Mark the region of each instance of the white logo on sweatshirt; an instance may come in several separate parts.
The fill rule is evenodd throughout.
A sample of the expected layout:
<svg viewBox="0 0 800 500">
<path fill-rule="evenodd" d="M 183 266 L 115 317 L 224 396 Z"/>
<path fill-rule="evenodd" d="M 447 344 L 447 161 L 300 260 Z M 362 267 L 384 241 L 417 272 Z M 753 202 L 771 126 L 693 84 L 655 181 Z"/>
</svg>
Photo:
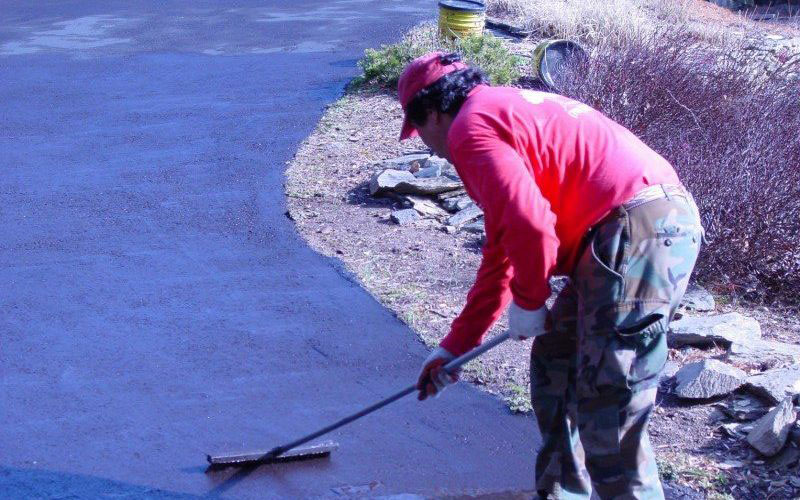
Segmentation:
<svg viewBox="0 0 800 500">
<path fill-rule="evenodd" d="M 540 105 L 547 101 L 559 104 L 569 116 L 577 119 L 581 115 L 594 110 L 589 106 L 582 103 L 565 98 L 561 96 L 544 92 L 529 90 L 521 90 L 520 95 L 527 101 L 535 105 Z"/>
</svg>

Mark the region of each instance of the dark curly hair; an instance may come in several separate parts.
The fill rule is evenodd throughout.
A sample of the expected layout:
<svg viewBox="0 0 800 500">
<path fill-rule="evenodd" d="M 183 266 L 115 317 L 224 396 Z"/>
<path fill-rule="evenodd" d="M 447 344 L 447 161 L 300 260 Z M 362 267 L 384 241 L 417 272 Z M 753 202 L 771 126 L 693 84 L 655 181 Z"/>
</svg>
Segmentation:
<svg viewBox="0 0 800 500">
<path fill-rule="evenodd" d="M 489 80 L 485 73 L 479 69 L 470 67 L 447 74 L 432 84 L 419 91 L 409 103 L 405 111 L 412 122 L 418 126 L 423 126 L 427 119 L 428 111 L 432 110 L 448 114 L 453 116 L 458 113 L 468 94 L 476 85 L 488 84 Z M 440 57 L 441 64 L 446 65 L 461 60 L 461 56 L 455 52 Z"/>
</svg>

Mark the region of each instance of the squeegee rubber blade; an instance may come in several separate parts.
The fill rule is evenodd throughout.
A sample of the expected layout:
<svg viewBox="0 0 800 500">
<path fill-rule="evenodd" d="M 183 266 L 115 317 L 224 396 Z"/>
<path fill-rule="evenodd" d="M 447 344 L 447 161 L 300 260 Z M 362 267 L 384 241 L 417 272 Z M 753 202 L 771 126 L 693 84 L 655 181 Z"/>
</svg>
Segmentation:
<svg viewBox="0 0 800 500">
<path fill-rule="evenodd" d="M 324 443 L 326 444 L 304 447 L 300 447 L 290 450 L 283 454 L 277 457 L 268 457 L 268 452 L 264 451 L 239 454 L 235 454 L 212 456 L 207 457 L 210 464 L 209 468 L 216 469 L 234 466 L 243 467 L 264 464 L 289 462 L 309 460 L 327 457 L 339 446 L 335 443 Z"/>
</svg>

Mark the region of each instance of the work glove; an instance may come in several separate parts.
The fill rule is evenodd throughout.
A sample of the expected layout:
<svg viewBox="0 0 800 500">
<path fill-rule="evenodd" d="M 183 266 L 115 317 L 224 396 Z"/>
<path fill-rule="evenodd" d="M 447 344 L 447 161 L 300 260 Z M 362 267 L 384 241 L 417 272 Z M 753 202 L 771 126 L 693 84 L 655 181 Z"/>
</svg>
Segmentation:
<svg viewBox="0 0 800 500">
<path fill-rule="evenodd" d="M 521 309 L 516 303 L 512 302 L 509 308 L 508 313 L 509 324 L 508 331 L 510 338 L 519 341 L 544 334 L 547 330 L 546 326 L 548 315 L 548 310 L 546 305 L 534 310 Z"/>
<path fill-rule="evenodd" d="M 458 374 L 450 375 L 441 368 L 456 357 L 453 354 L 441 347 L 437 347 L 427 358 L 423 363 L 418 379 L 417 388 L 419 391 L 418 398 L 420 401 L 425 399 L 429 396 L 437 397 L 446 386 L 455 383 L 458 379 Z"/>
</svg>

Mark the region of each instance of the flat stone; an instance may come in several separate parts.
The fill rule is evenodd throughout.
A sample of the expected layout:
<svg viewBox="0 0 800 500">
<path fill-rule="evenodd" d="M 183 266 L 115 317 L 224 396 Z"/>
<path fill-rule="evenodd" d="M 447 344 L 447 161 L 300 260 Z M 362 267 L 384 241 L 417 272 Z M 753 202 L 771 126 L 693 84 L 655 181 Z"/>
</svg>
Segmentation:
<svg viewBox="0 0 800 500">
<path fill-rule="evenodd" d="M 470 206 L 474 205 L 474 203 L 471 198 L 470 199 L 467 195 L 466 199 L 462 198 L 459 198 L 456 204 L 456 211 L 460 211 L 470 207 Z"/>
<path fill-rule="evenodd" d="M 393 191 L 399 183 L 406 181 L 413 181 L 415 178 L 413 174 L 404 170 L 387 169 L 373 175 L 370 181 L 370 194 L 373 196 L 379 196 L 389 191 Z"/>
<path fill-rule="evenodd" d="M 445 177 L 425 178 L 415 178 L 410 172 L 411 179 L 405 179 L 395 185 L 393 189 L 395 192 L 403 194 L 432 195 L 448 191 L 451 191 L 463 188 L 463 184 L 459 181 L 456 181 Z"/>
<path fill-rule="evenodd" d="M 742 370 L 713 359 L 708 359 L 686 365 L 675 374 L 677 385 L 674 391 L 677 396 L 688 399 L 706 399 L 731 393 L 742 386 L 747 376 Z"/>
<path fill-rule="evenodd" d="M 454 166 L 447 160 L 434 155 L 427 159 L 423 165 L 423 168 L 431 168 L 435 167 L 439 169 L 440 174 L 454 180 L 460 181 L 461 180 Z"/>
<path fill-rule="evenodd" d="M 680 369 L 680 366 L 675 362 L 671 360 L 667 360 L 662 371 L 660 375 L 660 380 L 661 382 L 665 381 L 674 377 Z"/>
<path fill-rule="evenodd" d="M 424 167 L 419 169 L 419 170 L 413 173 L 416 178 L 433 178 L 441 176 L 441 168 L 437 166 L 431 167 Z"/>
<path fill-rule="evenodd" d="M 397 224 L 401 225 L 405 225 L 413 222 L 420 219 L 420 216 L 416 210 L 412 209 L 401 209 L 403 210 L 398 210 L 391 213 L 391 220 Z"/>
<path fill-rule="evenodd" d="M 437 167 L 441 171 L 445 171 L 449 170 L 454 169 L 453 165 L 448 162 L 447 160 L 436 155 L 430 155 L 425 161 L 422 166 L 424 168 L 428 168 Z"/>
<path fill-rule="evenodd" d="M 790 430 L 787 440 L 795 445 L 795 446 L 800 447 L 800 421 L 796 421 L 794 426 Z"/>
<path fill-rule="evenodd" d="M 474 203 L 470 197 L 465 195 L 454 198 L 450 198 L 441 203 L 444 209 L 450 212 L 457 212 L 462 210 Z"/>
<path fill-rule="evenodd" d="M 441 206 L 447 211 L 452 213 L 456 211 L 456 203 L 459 198 L 451 198 L 445 200 L 441 202 Z"/>
<path fill-rule="evenodd" d="M 459 177 L 458 173 L 452 163 L 448 161 L 444 161 L 442 164 L 442 175 L 451 179 L 461 182 L 461 177 Z"/>
<path fill-rule="evenodd" d="M 478 206 L 473 204 L 455 214 L 448 219 L 447 224 L 458 228 L 477 219 L 483 215 L 483 211 Z"/>
<path fill-rule="evenodd" d="M 448 171 L 444 171 L 442 172 L 442 176 L 450 179 L 454 181 L 463 182 L 457 172 L 456 173 L 455 169 Z"/>
<path fill-rule="evenodd" d="M 466 191 L 463 189 L 456 190 L 435 194 L 435 198 L 440 201 L 444 201 L 451 198 L 460 197 L 466 195 Z"/>
<path fill-rule="evenodd" d="M 737 342 L 730 345 L 728 352 L 727 359 L 732 362 L 737 363 L 765 363 L 769 364 L 792 363 L 800 363 L 800 346 L 792 344 L 788 344 L 776 341 L 755 338 L 745 342 Z"/>
<path fill-rule="evenodd" d="M 792 398 L 788 397 L 763 417 L 756 422 L 747 437 L 747 442 L 762 454 L 768 456 L 773 456 L 779 453 L 786 442 L 789 432 L 796 420 L 796 413 L 792 402 Z"/>
<path fill-rule="evenodd" d="M 731 438 L 738 439 L 746 438 L 747 434 L 753 429 L 754 425 L 753 423 L 732 422 L 734 423 L 726 423 L 721 425 L 720 429 Z"/>
<path fill-rule="evenodd" d="M 768 413 L 773 405 L 767 406 L 759 399 L 748 393 L 744 393 L 728 399 L 723 402 L 713 405 L 728 417 L 740 422 L 750 422 L 758 419 Z"/>
<path fill-rule="evenodd" d="M 429 198 L 412 195 L 406 195 L 405 199 L 411 204 L 411 208 L 417 211 L 420 215 L 430 217 L 443 217 L 449 214 L 438 205 L 438 204 Z"/>
<path fill-rule="evenodd" d="M 747 343 L 761 338 L 761 327 L 757 320 L 738 313 L 734 312 L 725 314 L 699 317 L 692 317 L 686 316 L 670 324 L 670 331 L 667 338 L 671 347 L 678 347 L 686 345 L 699 346 L 710 346 L 716 344 L 728 346 L 734 343 Z"/>
<path fill-rule="evenodd" d="M 778 454 L 767 461 L 766 465 L 769 470 L 778 470 L 785 469 L 797 463 L 800 458 L 800 450 L 799 450 L 793 446 L 784 446 L 782 450 Z"/>
<path fill-rule="evenodd" d="M 716 304 L 713 295 L 704 288 L 697 285 L 690 285 L 683 297 L 681 304 L 681 307 L 689 311 L 708 312 L 715 310 Z"/>
<path fill-rule="evenodd" d="M 447 160 L 434 155 L 426 159 L 421 165 L 420 170 L 414 175 L 419 178 L 429 178 L 441 176 L 444 172 L 448 172 L 455 169 Z"/>
<path fill-rule="evenodd" d="M 416 161 L 421 167 L 431 155 L 424 153 L 413 153 L 394 158 L 383 160 L 379 163 L 384 169 L 405 170 L 409 170 Z"/>
<path fill-rule="evenodd" d="M 748 378 L 745 387 L 748 391 L 767 400 L 771 404 L 777 404 L 788 396 L 795 397 L 800 394 L 800 364 L 788 367 L 770 370 Z"/>
<path fill-rule="evenodd" d="M 485 224 L 483 218 L 476 221 L 468 224 L 467 224 L 462 227 L 462 231 L 471 233 L 480 234 L 485 232 Z"/>
</svg>

